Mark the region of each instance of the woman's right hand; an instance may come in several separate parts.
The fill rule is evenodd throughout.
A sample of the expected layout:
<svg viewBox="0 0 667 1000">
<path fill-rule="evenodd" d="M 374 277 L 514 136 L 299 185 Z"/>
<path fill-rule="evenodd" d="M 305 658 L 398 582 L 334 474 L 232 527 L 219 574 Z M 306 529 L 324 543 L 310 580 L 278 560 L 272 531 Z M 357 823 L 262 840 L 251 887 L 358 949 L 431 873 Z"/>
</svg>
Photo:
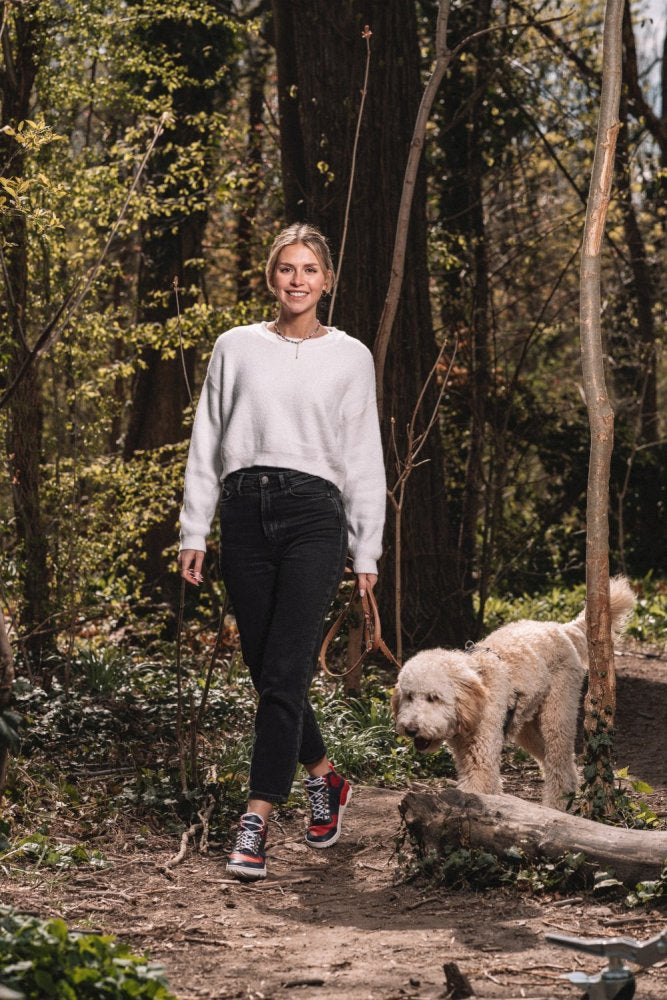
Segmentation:
<svg viewBox="0 0 667 1000">
<path fill-rule="evenodd" d="M 198 586 L 203 579 L 202 570 L 205 555 L 205 551 L 186 549 L 182 549 L 178 556 L 178 562 L 180 569 L 180 574 L 188 583 Z"/>
</svg>

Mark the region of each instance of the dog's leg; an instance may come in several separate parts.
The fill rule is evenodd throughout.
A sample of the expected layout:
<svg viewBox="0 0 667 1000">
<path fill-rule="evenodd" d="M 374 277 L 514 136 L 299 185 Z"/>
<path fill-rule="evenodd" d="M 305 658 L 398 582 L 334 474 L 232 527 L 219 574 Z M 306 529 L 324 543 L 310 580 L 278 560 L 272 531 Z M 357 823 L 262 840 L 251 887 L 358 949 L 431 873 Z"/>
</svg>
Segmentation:
<svg viewBox="0 0 667 1000">
<path fill-rule="evenodd" d="M 564 810 L 567 805 L 567 797 L 575 792 L 578 784 L 574 753 L 579 695 L 578 677 L 573 672 L 563 674 L 561 683 L 555 683 L 548 695 L 542 707 L 540 719 L 544 749 L 544 781 L 543 804 L 552 808 Z"/>
<path fill-rule="evenodd" d="M 479 730 L 468 740 L 451 740 L 457 766 L 458 778 L 458 786 L 462 791 L 486 794 L 500 794 L 502 790 L 502 783 L 500 775 L 500 764 L 503 741 L 501 729 Z"/>
<path fill-rule="evenodd" d="M 538 719 L 535 718 L 524 724 L 514 739 L 517 744 L 524 749 L 534 757 L 542 767 L 545 755 L 545 747 Z"/>
</svg>

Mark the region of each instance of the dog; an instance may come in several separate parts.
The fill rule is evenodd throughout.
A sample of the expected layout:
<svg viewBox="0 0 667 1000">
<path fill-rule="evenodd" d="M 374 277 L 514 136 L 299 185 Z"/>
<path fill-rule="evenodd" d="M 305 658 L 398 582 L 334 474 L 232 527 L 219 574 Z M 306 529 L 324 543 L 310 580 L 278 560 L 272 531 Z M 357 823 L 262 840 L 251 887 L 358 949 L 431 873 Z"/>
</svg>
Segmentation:
<svg viewBox="0 0 667 1000">
<path fill-rule="evenodd" d="M 453 751 L 461 791 L 492 794 L 501 793 L 500 760 L 504 739 L 510 739 L 538 760 L 544 777 L 543 804 L 561 810 L 578 787 L 574 751 L 580 691 L 588 668 L 585 614 L 583 609 L 577 618 L 565 624 L 524 620 L 504 625 L 466 652 L 439 648 L 419 652 L 407 661 L 399 673 L 391 703 L 397 733 L 412 738 L 417 751 L 434 754 L 446 740 Z M 618 637 L 626 625 L 637 599 L 626 578 L 619 576 L 610 581 L 612 637 Z"/>
</svg>

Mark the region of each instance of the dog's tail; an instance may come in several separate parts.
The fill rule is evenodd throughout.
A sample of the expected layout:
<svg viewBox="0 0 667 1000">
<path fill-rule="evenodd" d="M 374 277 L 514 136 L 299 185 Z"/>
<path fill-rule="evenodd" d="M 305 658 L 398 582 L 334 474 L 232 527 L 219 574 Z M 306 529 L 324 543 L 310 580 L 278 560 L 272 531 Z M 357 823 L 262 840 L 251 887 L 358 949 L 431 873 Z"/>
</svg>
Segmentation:
<svg viewBox="0 0 667 1000">
<path fill-rule="evenodd" d="M 626 577 L 620 575 L 610 579 L 610 605 L 612 641 L 623 632 L 631 616 L 636 600 L 636 596 Z M 576 618 L 564 626 L 581 655 L 585 654 L 586 640 L 586 630 L 585 607 Z"/>
</svg>

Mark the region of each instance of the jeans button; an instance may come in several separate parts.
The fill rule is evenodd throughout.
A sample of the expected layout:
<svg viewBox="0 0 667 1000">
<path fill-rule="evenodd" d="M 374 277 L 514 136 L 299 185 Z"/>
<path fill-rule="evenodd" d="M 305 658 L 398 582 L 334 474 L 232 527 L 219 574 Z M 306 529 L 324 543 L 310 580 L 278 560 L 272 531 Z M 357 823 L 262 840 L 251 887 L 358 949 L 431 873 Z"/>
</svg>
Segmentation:
<svg viewBox="0 0 667 1000">
<path fill-rule="evenodd" d="M 261 485 L 265 486 L 268 484 L 269 480 L 267 475 L 262 475 L 260 479 L 260 481 Z"/>
</svg>

